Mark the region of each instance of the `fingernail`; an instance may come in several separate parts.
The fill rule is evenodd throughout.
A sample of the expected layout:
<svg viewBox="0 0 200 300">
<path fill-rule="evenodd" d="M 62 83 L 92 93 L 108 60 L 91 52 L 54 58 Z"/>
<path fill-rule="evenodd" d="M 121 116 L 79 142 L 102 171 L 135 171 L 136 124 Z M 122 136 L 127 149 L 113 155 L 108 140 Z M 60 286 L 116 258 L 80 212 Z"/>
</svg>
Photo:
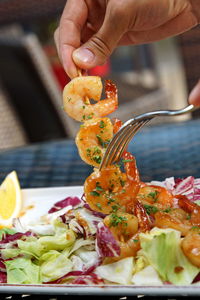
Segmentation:
<svg viewBox="0 0 200 300">
<path fill-rule="evenodd" d="M 94 53 L 89 50 L 90 49 L 84 48 L 80 48 L 78 49 L 73 52 L 73 56 L 74 60 L 85 63 L 91 63 L 94 59 L 95 56 Z"/>
</svg>

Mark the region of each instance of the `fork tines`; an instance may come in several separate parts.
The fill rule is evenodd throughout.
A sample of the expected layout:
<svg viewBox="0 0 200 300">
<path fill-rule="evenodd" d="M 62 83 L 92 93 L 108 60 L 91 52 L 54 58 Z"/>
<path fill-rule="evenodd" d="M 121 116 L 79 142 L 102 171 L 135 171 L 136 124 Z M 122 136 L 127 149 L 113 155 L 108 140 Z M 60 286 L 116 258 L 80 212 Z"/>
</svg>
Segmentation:
<svg viewBox="0 0 200 300">
<path fill-rule="evenodd" d="M 100 166 L 100 170 L 104 167 L 106 167 L 111 164 L 119 161 L 124 151 L 133 137 L 138 131 L 138 130 L 151 120 L 149 119 L 144 119 L 140 120 L 132 119 L 125 123 L 122 127 L 115 135 L 108 146 L 104 155 L 102 162 Z"/>
</svg>

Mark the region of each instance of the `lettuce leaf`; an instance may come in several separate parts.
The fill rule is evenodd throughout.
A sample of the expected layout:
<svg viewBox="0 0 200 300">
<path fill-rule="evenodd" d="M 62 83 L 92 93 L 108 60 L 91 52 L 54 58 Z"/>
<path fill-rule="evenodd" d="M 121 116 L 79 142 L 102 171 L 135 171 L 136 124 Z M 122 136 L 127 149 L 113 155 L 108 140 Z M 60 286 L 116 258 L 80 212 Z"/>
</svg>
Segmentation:
<svg viewBox="0 0 200 300">
<path fill-rule="evenodd" d="M 44 261 L 40 266 L 40 274 L 42 282 L 46 282 L 53 281 L 63 276 L 72 270 L 73 265 L 70 259 L 67 258 L 64 254 L 54 250 L 51 250 L 43 255 L 43 256 L 39 259 Z"/>
<path fill-rule="evenodd" d="M 18 283 L 19 284 L 33 284 L 41 283 L 39 271 L 39 266 L 33 263 L 30 259 L 26 258 L 17 258 L 12 260 L 4 261 L 5 266 L 6 264 L 7 276 L 7 283 L 14 284 Z"/>
<path fill-rule="evenodd" d="M 163 285 L 163 283 L 161 279 L 159 278 L 158 274 L 155 269 L 151 266 L 150 265 L 148 266 L 133 275 L 131 282 L 135 284 L 136 285 L 140 285 L 138 286 L 145 285 L 151 286 L 154 285 Z"/>
<path fill-rule="evenodd" d="M 60 222 L 55 228 L 56 231 L 55 235 L 51 236 L 43 236 L 39 238 L 33 237 L 28 238 L 24 241 L 20 240 L 17 241 L 18 246 L 23 252 L 31 255 L 36 258 L 38 258 L 45 253 L 51 250 L 54 250 L 61 251 L 68 247 L 70 247 L 75 241 L 75 234 L 72 230 L 68 229 L 66 225 L 64 224 L 60 225 Z"/>
<path fill-rule="evenodd" d="M 134 268 L 134 262 L 133 257 L 128 257 L 113 263 L 105 265 L 102 265 L 96 268 L 95 273 L 96 274 L 102 278 L 107 280 L 111 282 L 127 285 L 131 283 L 131 280 Z"/>
<path fill-rule="evenodd" d="M 150 233 L 140 233 L 140 239 L 142 251 L 143 255 L 147 258 L 151 266 L 154 267 L 162 279 L 162 280 L 170 282 L 177 285 L 186 285 L 191 284 L 196 275 L 199 273 L 199 269 L 190 263 L 183 253 L 180 246 L 181 239 L 180 232 L 172 229 L 163 229 L 155 228 L 150 231 Z"/>
</svg>

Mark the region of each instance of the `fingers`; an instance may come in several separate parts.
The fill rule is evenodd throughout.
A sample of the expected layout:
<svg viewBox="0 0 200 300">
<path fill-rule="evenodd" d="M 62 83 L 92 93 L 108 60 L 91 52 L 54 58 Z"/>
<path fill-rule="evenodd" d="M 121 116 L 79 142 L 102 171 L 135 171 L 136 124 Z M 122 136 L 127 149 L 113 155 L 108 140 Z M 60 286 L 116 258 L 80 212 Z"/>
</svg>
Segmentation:
<svg viewBox="0 0 200 300">
<path fill-rule="evenodd" d="M 189 103 L 194 105 L 195 106 L 200 106 L 200 79 L 198 82 L 191 92 L 189 96 Z"/>
<path fill-rule="evenodd" d="M 73 59 L 76 64 L 82 69 L 89 69 L 98 65 L 104 64 L 106 60 L 110 55 L 113 51 L 116 46 L 117 46 L 118 42 L 126 31 L 127 28 L 126 19 L 122 17 L 124 13 L 123 10 L 117 10 L 113 11 L 113 6 L 111 10 L 108 3 L 105 18 L 101 27 L 89 40 L 78 49 L 73 52 Z M 121 22 L 118 21 L 121 20 Z"/>
<path fill-rule="evenodd" d="M 87 6 L 84 0 L 68 0 L 64 10 L 61 18 L 59 27 L 56 31 L 54 35 L 56 45 L 59 57 L 61 61 L 66 72 L 70 78 L 76 77 L 78 75 L 76 66 L 73 61 L 72 56 L 73 51 L 80 46 L 81 42 L 81 32 L 83 27 L 86 22 L 88 11 Z"/>
<path fill-rule="evenodd" d="M 179 15 L 171 20 L 160 26 L 150 30 L 140 31 L 130 31 L 124 35 L 120 41 L 119 40 L 119 45 L 128 45 L 132 44 L 136 45 L 138 44 L 154 42 L 160 40 L 173 36 L 177 35 L 186 31 L 194 27 L 198 23 L 196 18 L 194 14 L 192 12 L 184 11 Z"/>
</svg>

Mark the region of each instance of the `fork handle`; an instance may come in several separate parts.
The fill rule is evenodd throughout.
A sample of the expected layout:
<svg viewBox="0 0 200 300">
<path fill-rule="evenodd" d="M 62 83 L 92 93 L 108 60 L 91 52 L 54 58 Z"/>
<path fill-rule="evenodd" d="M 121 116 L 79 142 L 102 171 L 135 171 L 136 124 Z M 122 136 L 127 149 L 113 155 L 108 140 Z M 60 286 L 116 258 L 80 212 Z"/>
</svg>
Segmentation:
<svg viewBox="0 0 200 300">
<path fill-rule="evenodd" d="M 142 114 L 141 115 L 137 117 L 136 115 L 135 120 L 139 119 L 140 120 L 144 118 L 150 117 L 163 116 L 173 116 L 180 115 L 194 111 L 194 110 L 198 108 L 191 104 L 184 108 L 179 110 L 163 110 L 151 112 L 146 113 Z"/>
</svg>

